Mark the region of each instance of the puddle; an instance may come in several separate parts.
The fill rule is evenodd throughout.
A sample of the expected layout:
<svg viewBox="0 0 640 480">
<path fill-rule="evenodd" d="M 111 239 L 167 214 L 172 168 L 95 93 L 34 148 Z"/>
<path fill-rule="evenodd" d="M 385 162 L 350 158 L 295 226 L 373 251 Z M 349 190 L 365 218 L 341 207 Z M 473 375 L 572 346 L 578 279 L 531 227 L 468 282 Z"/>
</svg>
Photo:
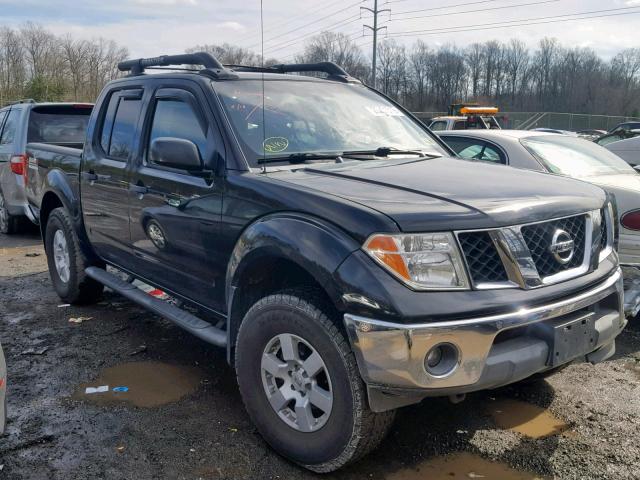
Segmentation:
<svg viewBox="0 0 640 480">
<path fill-rule="evenodd" d="M 461 452 L 430 459 L 420 464 L 417 468 L 400 470 L 386 477 L 386 480 L 435 480 L 468 479 L 503 480 L 540 480 L 544 478 L 531 473 L 516 470 L 505 464 L 488 460 L 478 455 L 466 452 Z"/>
<path fill-rule="evenodd" d="M 96 380 L 80 385 L 73 396 L 73 398 L 99 404 L 111 404 L 123 402 L 127 402 L 139 407 L 151 408 L 175 402 L 197 390 L 203 375 L 197 368 L 174 365 L 152 361 L 126 363 L 105 369 Z M 86 387 L 98 387 L 109 385 L 109 392 L 85 394 Z M 113 387 L 128 387 L 127 391 L 113 391 Z"/>
<path fill-rule="evenodd" d="M 44 248 L 40 245 L 35 246 L 23 247 L 11 247 L 13 248 L 0 247 L 0 277 L 10 277 L 20 275 L 44 272 L 47 271 L 47 262 Z"/>
<path fill-rule="evenodd" d="M 531 438 L 542 438 L 553 435 L 559 434 L 568 429 L 568 425 L 551 414 L 549 410 L 537 406 L 526 402 L 508 399 L 495 401 L 491 403 L 489 411 L 495 422 L 500 428 L 514 431 Z"/>
</svg>

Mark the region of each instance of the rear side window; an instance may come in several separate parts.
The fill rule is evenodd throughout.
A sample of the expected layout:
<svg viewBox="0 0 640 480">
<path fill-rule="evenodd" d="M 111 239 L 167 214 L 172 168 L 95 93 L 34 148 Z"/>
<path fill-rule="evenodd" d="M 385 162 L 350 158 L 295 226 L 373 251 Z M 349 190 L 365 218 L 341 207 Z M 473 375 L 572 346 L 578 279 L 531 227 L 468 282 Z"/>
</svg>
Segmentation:
<svg viewBox="0 0 640 480">
<path fill-rule="evenodd" d="M 19 110 L 11 110 L 9 113 L 0 137 L 0 145 L 5 145 L 13 143 L 15 138 L 18 123 L 21 111 Z"/>
<path fill-rule="evenodd" d="M 467 124 L 466 120 L 459 120 L 455 122 L 454 125 L 453 129 L 456 130 L 463 130 L 467 129 Z"/>
<path fill-rule="evenodd" d="M 429 128 L 433 131 L 442 131 L 447 129 L 447 123 L 444 121 L 436 121 L 431 124 Z"/>
<path fill-rule="evenodd" d="M 198 118 L 197 114 L 189 104 L 178 99 L 159 99 L 156 104 L 150 136 L 149 141 L 149 145 L 156 139 L 162 137 L 172 137 L 191 141 L 196 145 L 202 159 L 205 155 L 207 141 L 206 132 Z"/>
<path fill-rule="evenodd" d="M 28 142 L 38 142 L 62 145 L 71 144 L 79 144 L 83 143 L 91 109 L 84 107 L 64 106 L 66 107 L 53 107 L 35 108 L 30 112 L 27 139 Z"/>
<path fill-rule="evenodd" d="M 135 135 L 137 122 L 141 109 L 142 102 L 140 98 L 129 98 L 118 93 L 114 93 L 111 98 L 104 119 L 100 136 L 101 140 L 101 145 L 105 153 L 110 157 L 125 161 L 128 159 L 132 146 Z"/>
<path fill-rule="evenodd" d="M 484 141 L 466 138 L 447 136 L 443 136 L 442 138 L 461 158 L 479 160 L 502 164 L 506 164 L 506 159 L 504 154 L 496 147 Z"/>
</svg>

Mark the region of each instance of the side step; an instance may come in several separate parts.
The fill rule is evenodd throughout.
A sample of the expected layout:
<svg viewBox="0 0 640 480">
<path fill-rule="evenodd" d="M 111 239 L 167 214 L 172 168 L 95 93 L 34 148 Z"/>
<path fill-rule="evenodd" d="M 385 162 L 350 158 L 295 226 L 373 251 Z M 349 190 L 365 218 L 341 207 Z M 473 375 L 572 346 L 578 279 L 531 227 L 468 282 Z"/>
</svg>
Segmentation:
<svg viewBox="0 0 640 480">
<path fill-rule="evenodd" d="M 223 347 L 227 345 L 227 333 L 207 322 L 175 306 L 145 293 L 130 283 L 125 282 L 117 276 L 103 269 L 96 267 L 88 267 L 84 270 L 88 276 L 97 281 L 112 289 L 123 296 L 151 311 L 167 319 L 201 339 L 207 342 L 217 346 Z"/>
</svg>

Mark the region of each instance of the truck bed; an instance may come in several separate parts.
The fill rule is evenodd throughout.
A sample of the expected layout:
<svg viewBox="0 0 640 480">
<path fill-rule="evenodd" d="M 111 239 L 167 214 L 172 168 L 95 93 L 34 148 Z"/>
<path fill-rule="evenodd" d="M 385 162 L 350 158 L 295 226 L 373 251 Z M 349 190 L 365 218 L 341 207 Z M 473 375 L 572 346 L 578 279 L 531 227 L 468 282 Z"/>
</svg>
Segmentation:
<svg viewBox="0 0 640 480">
<path fill-rule="evenodd" d="M 79 178 L 80 163 L 83 149 L 40 143 L 28 143 L 26 149 L 28 160 L 28 171 L 25 188 L 28 201 L 35 214 L 39 211 L 43 197 L 47 190 L 51 188 L 51 183 L 56 183 L 56 178 L 64 177 L 66 185 L 72 189 L 74 197 L 78 198 Z"/>
</svg>

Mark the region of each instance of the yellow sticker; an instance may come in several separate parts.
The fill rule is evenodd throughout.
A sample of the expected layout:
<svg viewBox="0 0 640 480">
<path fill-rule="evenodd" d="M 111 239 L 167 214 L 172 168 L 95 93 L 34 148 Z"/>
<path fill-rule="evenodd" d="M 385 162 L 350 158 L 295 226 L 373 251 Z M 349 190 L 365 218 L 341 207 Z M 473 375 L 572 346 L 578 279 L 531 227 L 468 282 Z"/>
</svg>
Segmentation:
<svg viewBox="0 0 640 480">
<path fill-rule="evenodd" d="M 283 137 L 271 137 L 264 140 L 263 145 L 264 151 L 267 153 L 278 153 L 283 151 L 287 149 L 289 144 L 288 140 Z"/>
</svg>

